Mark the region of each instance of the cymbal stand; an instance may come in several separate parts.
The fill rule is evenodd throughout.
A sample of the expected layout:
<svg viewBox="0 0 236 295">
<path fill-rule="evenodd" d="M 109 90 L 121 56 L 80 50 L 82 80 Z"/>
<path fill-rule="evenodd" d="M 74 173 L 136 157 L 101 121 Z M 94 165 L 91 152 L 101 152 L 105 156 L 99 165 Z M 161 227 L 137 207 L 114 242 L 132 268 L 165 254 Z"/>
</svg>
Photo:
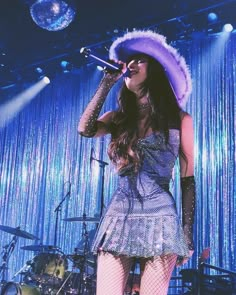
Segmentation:
<svg viewBox="0 0 236 295">
<path fill-rule="evenodd" d="M 34 262 L 34 258 L 32 259 L 27 261 L 23 266 L 24 267 L 22 267 L 12 276 L 12 280 L 17 276 L 23 272 L 28 272 L 30 268 L 30 266 L 31 268 Z"/>
<path fill-rule="evenodd" d="M 87 226 L 86 222 L 84 220 L 83 222 L 82 235 L 82 239 L 84 236 L 84 247 L 83 258 L 82 263 L 80 269 L 80 278 L 79 289 L 78 294 L 84 294 L 84 290 L 88 287 L 86 286 L 87 280 L 87 276 L 85 270 L 85 268 L 89 252 L 90 248 L 88 235 Z M 84 213 L 83 215 L 83 219 L 86 220 L 86 214 Z"/>
<path fill-rule="evenodd" d="M 7 280 L 7 274 L 8 264 L 10 257 L 14 250 L 16 244 L 18 240 L 18 238 L 15 234 L 9 244 L 3 246 L 3 250 L 1 254 L 2 254 L 2 265 L 0 266 L 1 284 L 2 286 Z"/>
<path fill-rule="evenodd" d="M 56 294 L 54 295 L 59 295 L 62 289 L 63 289 L 67 282 L 70 278 L 72 275 L 72 271 L 63 282 L 59 289 L 58 289 Z M 63 254 L 64 257 L 66 257 L 65 253 L 62 251 L 58 249 L 58 252 L 62 254 Z"/>
</svg>

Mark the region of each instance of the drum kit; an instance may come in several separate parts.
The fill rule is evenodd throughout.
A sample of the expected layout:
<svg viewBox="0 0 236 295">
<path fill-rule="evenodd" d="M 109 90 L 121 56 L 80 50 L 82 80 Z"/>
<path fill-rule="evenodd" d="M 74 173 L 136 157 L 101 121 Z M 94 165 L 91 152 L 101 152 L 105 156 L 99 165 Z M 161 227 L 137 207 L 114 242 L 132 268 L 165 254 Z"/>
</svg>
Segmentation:
<svg viewBox="0 0 236 295">
<path fill-rule="evenodd" d="M 11 281 L 7 281 L 8 262 L 17 242 L 20 237 L 32 240 L 38 240 L 37 237 L 19 228 L 21 227 L 14 228 L 7 226 L 0 225 L 0 230 L 12 234 L 13 237 L 9 244 L 3 247 L 2 256 L 2 265 L 0 265 L 1 287 L 1 295 L 75 295 L 95 295 L 96 279 L 96 260 L 90 251 L 89 246 L 91 232 L 94 236 L 95 230 L 88 232 L 86 222 L 99 223 L 99 218 L 93 217 L 84 217 L 75 217 L 63 219 L 65 221 L 78 221 L 83 222 L 82 238 L 79 247 L 75 248 L 73 253 L 65 254 L 59 247 L 50 245 L 29 245 L 21 247 L 22 250 L 34 252 L 34 257 L 25 263 L 13 276 Z M 15 282 L 15 279 L 19 274 L 21 278 L 19 282 Z"/>
</svg>

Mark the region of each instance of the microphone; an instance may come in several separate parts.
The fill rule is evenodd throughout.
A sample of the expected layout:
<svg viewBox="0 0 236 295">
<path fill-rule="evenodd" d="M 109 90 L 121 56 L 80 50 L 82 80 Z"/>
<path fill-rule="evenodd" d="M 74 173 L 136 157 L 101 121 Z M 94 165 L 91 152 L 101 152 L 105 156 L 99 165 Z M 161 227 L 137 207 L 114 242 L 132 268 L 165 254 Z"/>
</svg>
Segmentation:
<svg viewBox="0 0 236 295">
<path fill-rule="evenodd" d="M 111 61 L 107 61 L 99 57 L 92 54 L 90 49 L 83 47 L 80 49 L 80 53 L 84 55 L 85 57 L 89 57 L 88 56 L 100 62 L 106 68 L 113 71 L 118 71 L 122 70 L 123 66 L 124 65 L 120 64 Z M 122 75 L 125 77 L 129 77 L 130 72 L 128 68 L 125 73 Z"/>
</svg>

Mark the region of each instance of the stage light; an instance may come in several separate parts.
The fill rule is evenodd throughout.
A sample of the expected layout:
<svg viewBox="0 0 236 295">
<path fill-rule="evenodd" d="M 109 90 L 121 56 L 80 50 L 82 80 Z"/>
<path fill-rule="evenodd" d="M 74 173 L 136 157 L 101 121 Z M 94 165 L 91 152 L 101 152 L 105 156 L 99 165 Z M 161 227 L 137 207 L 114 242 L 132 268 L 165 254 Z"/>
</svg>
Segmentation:
<svg viewBox="0 0 236 295">
<path fill-rule="evenodd" d="M 212 23 L 213 22 L 217 21 L 218 17 L 216 13 L 212 12 L 211 11 L 208 15 L 208 21 Z"/>
<path fill-rule="evenodd" d="M 62 60 L 60 64 L 62 68 L 64 73 L 68 73 L 72 71 L 73 67 L 73 64 L 67 61 Z"/>
<path fill-rule="evenodd" d="M 232 25 L 228 23 L 229 24 L 225 24 L 223 27 L 223 32 L 227 32 L 228 33 L 233 31 L 233 26 Z"/>
<path fill-rule="evenodd" d="M 37 67 L 36 69 L 35 67 L 35 72 L 40 75 L 43 73 L 43 69 L 39 67 Z"/>
<path fill-rule="evenodd" d="M 6 53 L 5 52 L 1 52 L 0 55 L 0 66 L 1 68 L 5 67 L 6 63 Z"/>
<path fill-rule="evenodd" d="M 34 71 L 36 75 L 36 77 L 34 76 L 36 80 L 41 80 L 46 76 L 45 71 L 44 69 L 40 67 L 36 67 L 34 70 Z"/>
<path fill-rule="evenodd" d="M 50 84 L 50 79 L 46 76 L 45 75 L 42 79 L 43 81 L 46 85 L 49 84 Z"/>
<path fill-rule="evenodd" d="M 96 70 L 103 71 L 104 71 L 104 67 L 103 67 L 99 65 L 98 64 L 96 68 L 98 69 Z"/>
<path fill-rule="evenodd" d="M 17 114 L 25 108 L 32 100 L 34 98 L 48 85 L 50 81 L 48 77 L 45 76 L 44 78 L 38 81 L 34 84 L 25 90 L 21 93 L 17 95 L 10 100 L 0 105 L 0 128 L 2 128 L 6 126 L 13 118 L 17 116 Z"/>
<path fill-rule="evenodd" d="M 62 0 L 37 0 L 30 8 L 30 13 L 33 20 L 38 26 L 49 31 L 58 31 L 63 29 L 67 27 L 73 20 L 76 12 L 74 7 L 71 2 L 67 2 Z"/>
</svg>

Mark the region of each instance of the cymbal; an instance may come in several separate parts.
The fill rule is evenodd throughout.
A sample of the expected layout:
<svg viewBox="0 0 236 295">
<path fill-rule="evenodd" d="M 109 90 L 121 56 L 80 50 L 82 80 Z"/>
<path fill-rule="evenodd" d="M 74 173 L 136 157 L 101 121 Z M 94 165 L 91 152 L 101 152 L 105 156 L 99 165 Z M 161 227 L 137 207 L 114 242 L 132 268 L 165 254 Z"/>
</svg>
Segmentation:
<svg viewBox="0 0 236 295">
<path fill-rule="evenodd" d="M 65 221 L 73 221 L 88 222 L 92 222 L 99 223 L 100 219 L 101 218 L 95 217 L 72 217 L 63 219 Z"/>
<path fill-rule="evenodd" d="M 21 247 L 21 249 L 26 250 L 38 252 L 48 252 L 58 250 L 59 248 L 55 246 L 49 245 L 29 245 Z"/>
<path fill-rule="evenodd" d="M 13 228 L 13 227 L 6 226 L 0 225 L 0 230 L 1 230 L 8 233 L 21 237 L 28 239 L 35 240 L 39 238 L 27 232 L 20 229 L 20 227 Z"/>
</svg>

